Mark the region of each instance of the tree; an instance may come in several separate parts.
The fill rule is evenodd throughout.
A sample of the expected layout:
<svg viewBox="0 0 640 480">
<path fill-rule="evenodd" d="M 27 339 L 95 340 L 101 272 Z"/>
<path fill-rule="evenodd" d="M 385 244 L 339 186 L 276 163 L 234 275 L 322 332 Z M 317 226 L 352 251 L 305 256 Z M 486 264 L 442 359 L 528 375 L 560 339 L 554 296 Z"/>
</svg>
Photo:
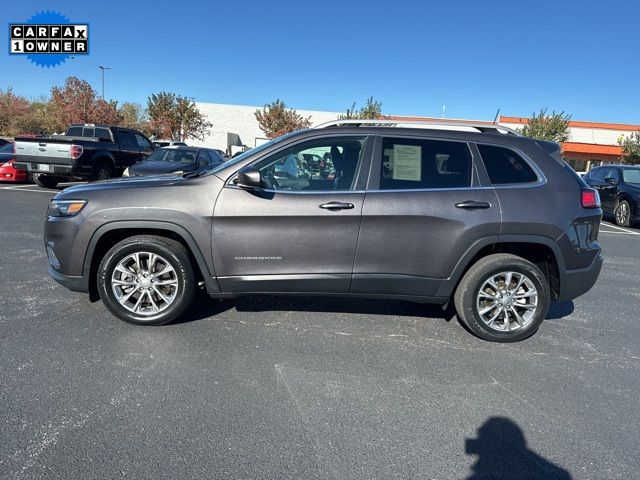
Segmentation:
<svg viewBox="0 0 640 480">
<path fill-rule="evenodd" d="M 212 126 L 198 109 L 192 100 L 170 92 L 160 92 L 149 97 L 147 101 L 147 110 L 149 117 L 149 129 L 156 136 L 162 138 L 169 138 L 173 140 L 185 140 L 191 137 L 202 141 Z"/>
<path fill-rule="evenodd" d="M 544 108 L 537 114 L 534 113 L 531 118 L 522 130 L 522 134 L 526 137 L 557 142 L 560 143 L 567 141 L 569 136 L 569 122 L 572 117 L 563 111 L 557 114 L 554 110 L 551 114 L 546 113 L 548 109 Z"/>
<path fill-rule="evenodd" d="M 63 87 L 52 87 L 51 92 L 52 101 L 60 116 L 61 124 L 67 125 L 75 123 L 90 123 L 119 124 L 121 120 L 117 107 L 117 101 L 106 101 L 99 98 L 88 82 L 74 77 L 68 77 Z"/>
<path fill-rule="evenodd" d="M 640 131 L 636 131 L 628 136 L 620 138 L 618 142 L 622 149 L 622 154 L 620 158 L 622 163 L 631 164 L 640 164 Z"/>
<path fill-rule="evenodd" d="M 297 113 L 296 110 L 287 108 L 286 104 L 282 100 L 278 99 L 277 100 L 264 106 L 262 110 L 258 109 L 254 113 L 261 129 L 268 138 L 274 138 L 293 131 L 308 128 L 311 124 L 310 117 L 304 117 Z"/>
<path fill-rule="evenodd" d="M 28 99 L 14 94 L 12 88 L 8 87 L 5 91 L 0 90 L 0 133 L 7 136 L 12 136 L 21 133 L 19 124 L 22 118 L 28 115 L 30 106 Z"/>
<path fill-rule="evenodd" d="M 128 102 L 124 102 L 120 108 L 119 113 L 122 118 L 121 125 L 125 127 L 140 130 L 145 130 L 146 126 L 146 122 L 145 113 L 142 106 L 136 103 Z"/>
<path fill-rule="evenodd" d="M 373 97 L 369 97 L 365 106 L 360 108 L 358 111 L 356 108 L 356 102 L 353 102 L 352 107 L 347 109 L 345 115 L 340 115 L 339 119 L 343 120 L 346 119 L 382 119 L 387 118 L 382 113 L 382 103 L 378 101 L 375 101 Z"/>
</svg>

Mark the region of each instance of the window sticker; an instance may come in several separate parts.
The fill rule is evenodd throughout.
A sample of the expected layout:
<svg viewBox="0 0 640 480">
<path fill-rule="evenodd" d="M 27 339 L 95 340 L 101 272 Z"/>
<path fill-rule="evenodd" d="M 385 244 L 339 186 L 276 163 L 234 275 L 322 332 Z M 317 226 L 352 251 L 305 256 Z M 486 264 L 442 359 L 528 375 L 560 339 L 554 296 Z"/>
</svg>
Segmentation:
<svg viewBox="0 0 640 480">
<path fill-rule="evenodd" d="M 422 163 L 421 146 L 413 145 L 404 145 L 394 144 L 393 153 L 393 174 L 392 178 L 395 180 L 421 181 L 421 165 Z"/>
</svg>

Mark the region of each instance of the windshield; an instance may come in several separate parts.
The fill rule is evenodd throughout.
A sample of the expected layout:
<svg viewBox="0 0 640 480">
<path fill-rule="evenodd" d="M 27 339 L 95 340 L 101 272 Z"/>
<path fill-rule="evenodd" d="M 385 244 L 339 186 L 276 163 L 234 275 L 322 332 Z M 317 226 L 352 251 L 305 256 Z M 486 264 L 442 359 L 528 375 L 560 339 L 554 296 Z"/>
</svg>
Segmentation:
<svg viewBox="0 0 640 480">
<path fill-rule="evenodd" d="M 623 174 L 623 179 L 625 183 L 629 183 L 640 184 L 640 169 L 624 169 L 622 170 Z"/>
<path fill-rule="evenodd" d="M 162 148 L 156 151 L 147 158 L 147 161 L 161 161 L 179 163 L 187 165 L 194 165 L 197 152 L 196 150 Z"/>
<path fill-rule="evenodd" d="M 0 148 L 0 153 L 13 153 L 13 144 L 11 143 L 9 143 L 5 145 L 1 147 Z"/>
<path fill-rule="evenodd" d="M 275 144 L 299 132 L 300 131 L 294 131 L 296 132 L 291 132 L 271 140 L 259 146 L 242 153 L 236 157 L 223 163 L 219 165 L 215 168 L 206 173 L 208 174 L 212 174 L 241 162 L 249 156 L 259 152 L 265 150 Z"/>
</svg>

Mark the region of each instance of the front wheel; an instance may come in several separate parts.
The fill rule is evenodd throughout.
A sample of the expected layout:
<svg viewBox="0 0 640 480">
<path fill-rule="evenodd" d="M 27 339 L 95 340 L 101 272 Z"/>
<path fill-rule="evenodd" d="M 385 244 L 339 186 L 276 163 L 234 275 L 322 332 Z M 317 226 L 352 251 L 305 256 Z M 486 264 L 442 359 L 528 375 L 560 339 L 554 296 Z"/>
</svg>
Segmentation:
<svg viewBox="0 0 640 480">
<path fill-rule="evenodd" d="M 550 290 L 547 278 L 537 266 L 522 258 L 511 254 L 494 254 L 481 259 L 468 270 L 462 279 L 454 295 L 454 300 L 459 319 L 476 335 L 486 340 L 496 342 L 513 342 L 525 339 L 535 333 L 546 315 L 550 301 Z"/>
<path fill-rule="evenodd" d="M 614 212 L 616 224 L 619 226 L 626 227 L 630 226 L 631 210 L 629 202 L 626 200 L 620 200 L 617 205 Z"/>
<path fill-rule="evenodd" d="M 182 244 L 172 239 L 148 235 L 141 235 L 128 238 L 115 245 L 103 258 L 98 270 L 98 289 L 105 306 L 119 319 L 132 323 L 148 325 L 163 325 L 176 319 L 190 306 L 196 291 L 196 282 L 188 252 Z"/>
</svg>

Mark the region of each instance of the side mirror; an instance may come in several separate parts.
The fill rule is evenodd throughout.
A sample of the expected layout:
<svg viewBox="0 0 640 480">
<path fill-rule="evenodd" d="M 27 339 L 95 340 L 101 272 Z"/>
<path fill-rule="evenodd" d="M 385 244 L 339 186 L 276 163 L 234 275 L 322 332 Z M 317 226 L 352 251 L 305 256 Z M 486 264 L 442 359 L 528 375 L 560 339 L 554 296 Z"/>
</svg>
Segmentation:
<svg viewBox="0 0 640 480">
<path fill-rule="evenodd" d="M 247 166 L 239 170 L 235 179 L 234 177 L 233 183 L 239 187 L 245 189 L 251 190 L 258 189 L 262 188 L 262 183 L 260 171 L 256 168 L 251 166 Z"/>
<path fill-rule="evenodd" d="M 618 184 L 618 181 L 612 177 L 608 177 L 603 180 L 608 184 L 614 186 Z"/>
</svg>

